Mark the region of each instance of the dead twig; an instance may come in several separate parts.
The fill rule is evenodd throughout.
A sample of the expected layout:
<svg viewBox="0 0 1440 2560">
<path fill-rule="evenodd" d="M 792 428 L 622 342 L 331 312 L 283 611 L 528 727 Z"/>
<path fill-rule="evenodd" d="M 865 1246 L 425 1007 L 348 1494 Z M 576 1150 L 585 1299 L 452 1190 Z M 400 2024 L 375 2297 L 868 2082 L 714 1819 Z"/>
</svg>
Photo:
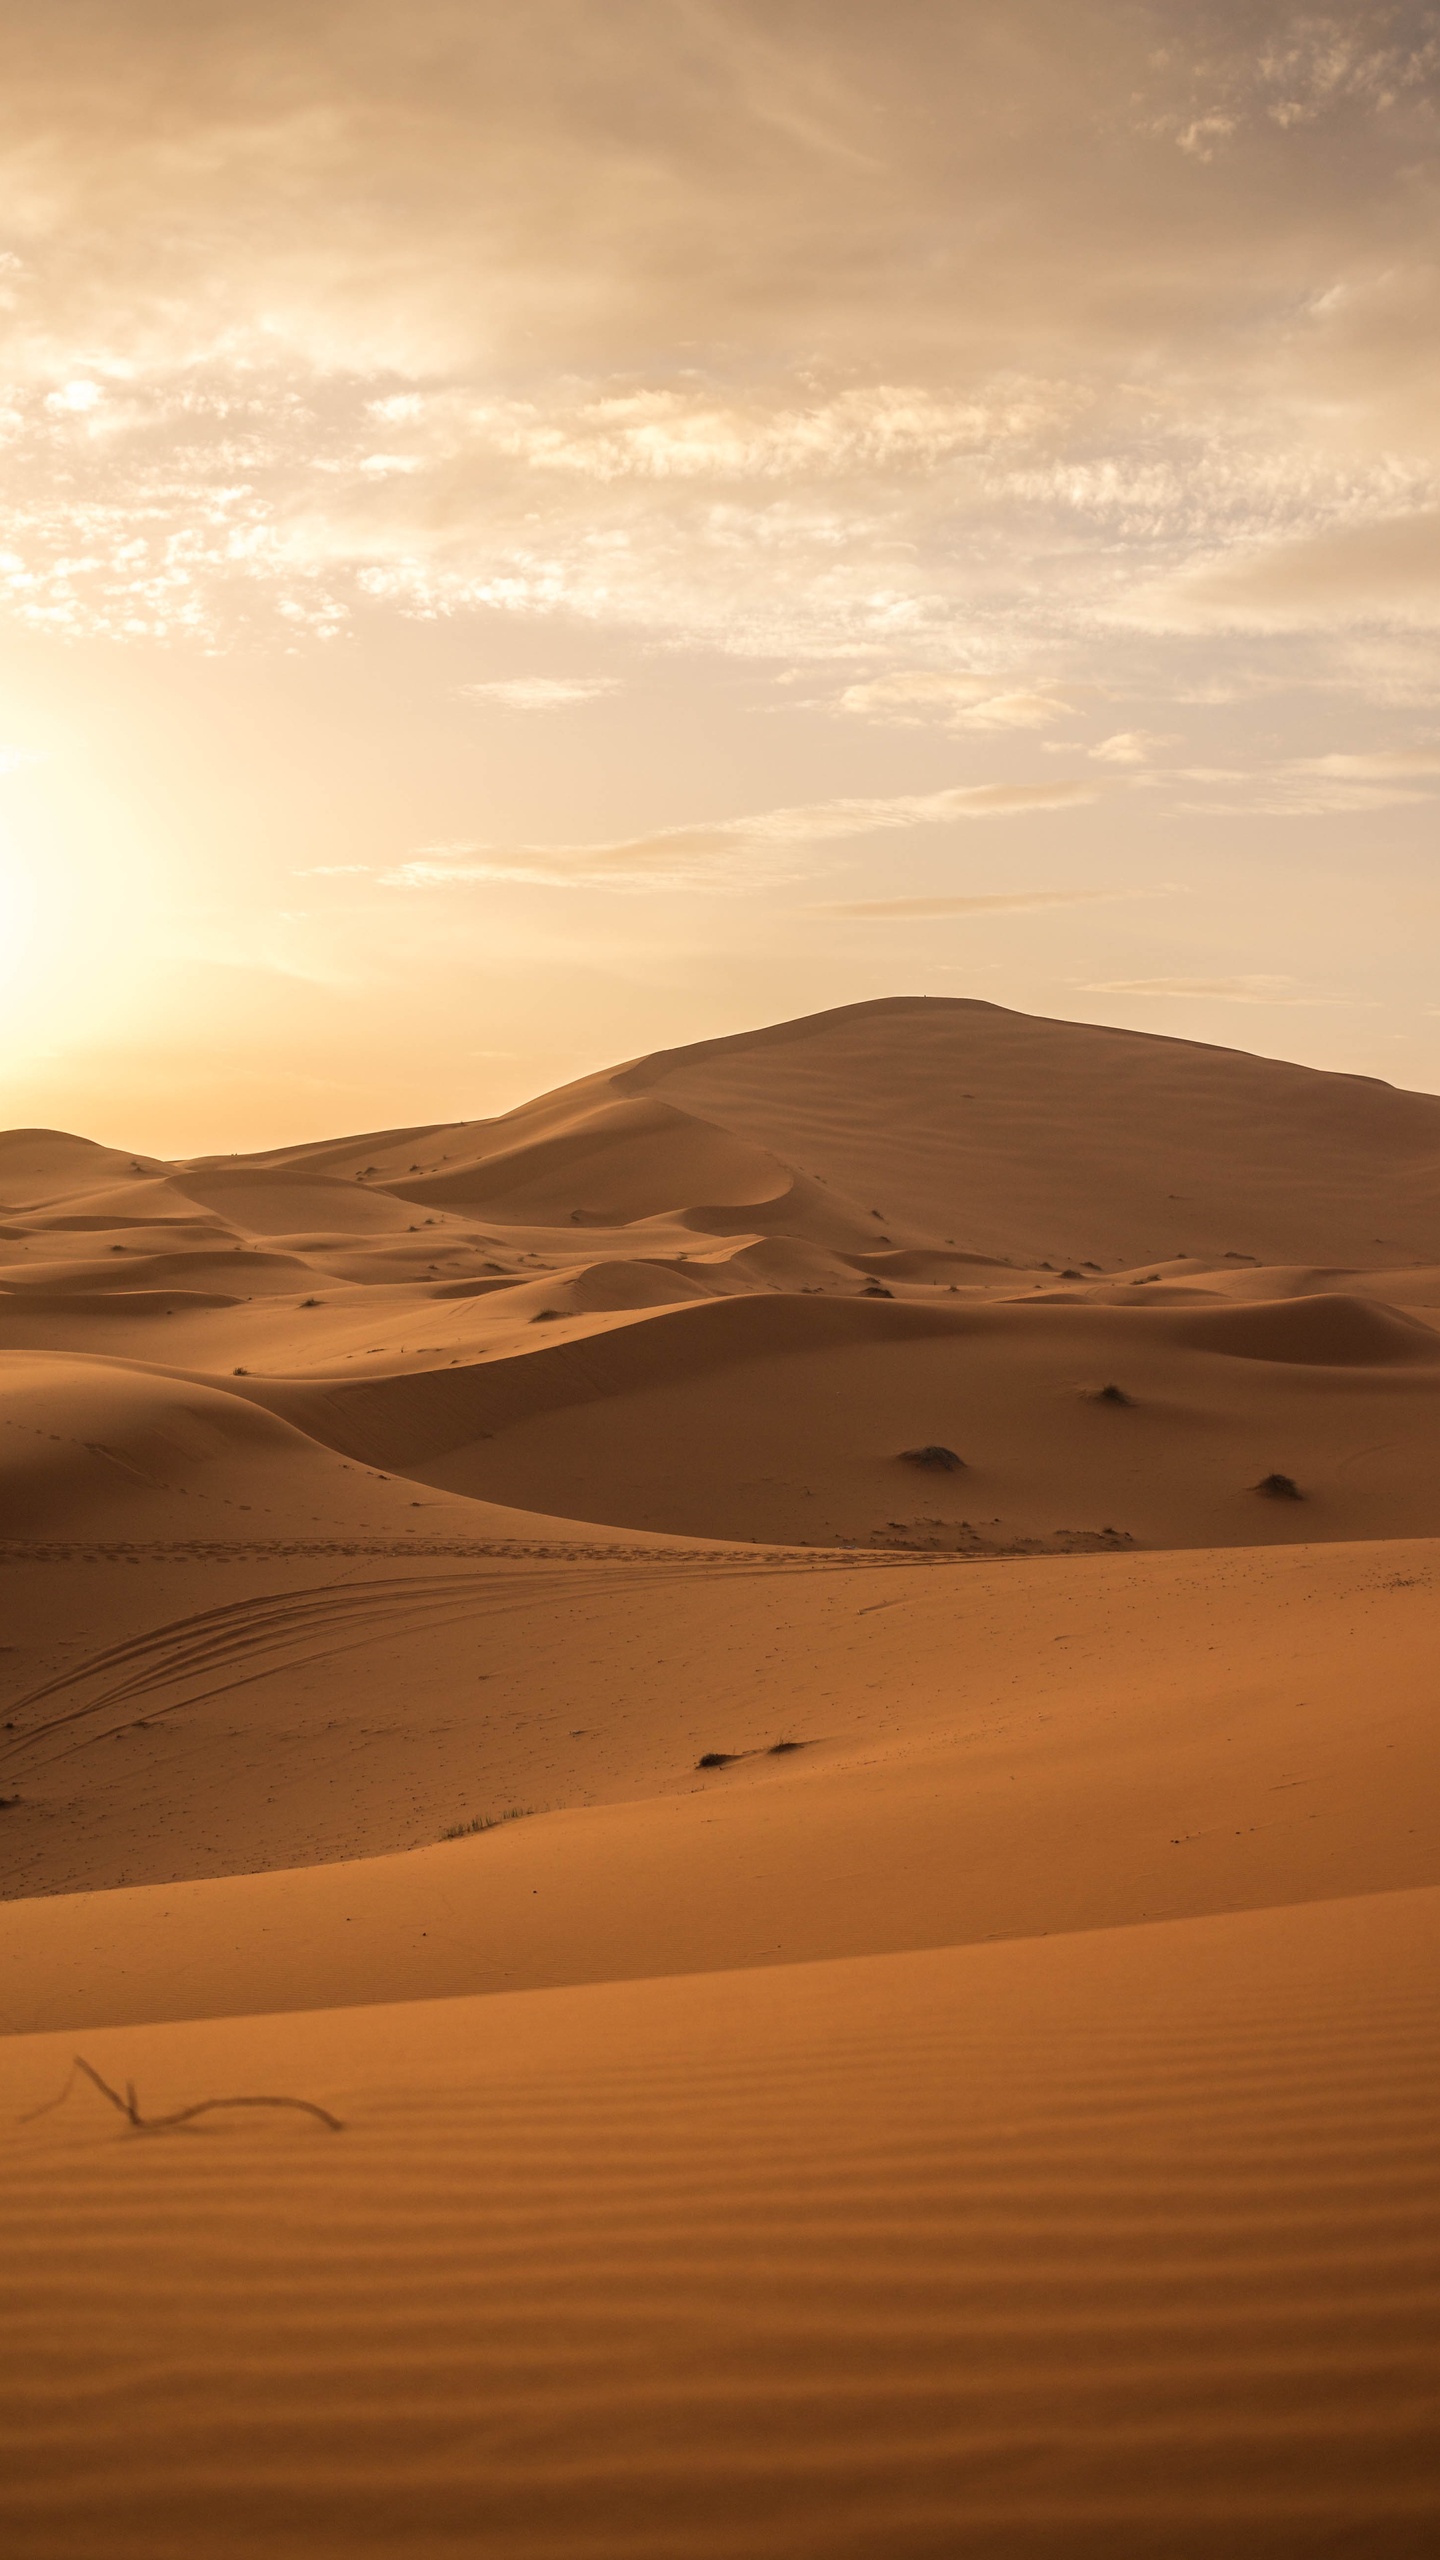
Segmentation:
<svg viewBox="0 0 1440 2560">
<path fill-rule="evenodd" d="M 66 2083 L 57 2096 L 18 2120 L 29 2124 L 65 2103 L 79 2073 L 137 2129 L 146 2132 L 177 2128 L 211 2112 L 223 2109 L 264 2107 L 289 2109 L 310 2115 L 334 2133 L 345 2129 L 342 2121 L 318 2104 L 301 2098 L 278 2095 L 242 2095 L 208 2099 L 162 2116 L 146 2116 L 141 2112 L 134 2084 L 127 2082 L 123 2097 L 82 2056 L 75 2055 Z"/>
</svg>

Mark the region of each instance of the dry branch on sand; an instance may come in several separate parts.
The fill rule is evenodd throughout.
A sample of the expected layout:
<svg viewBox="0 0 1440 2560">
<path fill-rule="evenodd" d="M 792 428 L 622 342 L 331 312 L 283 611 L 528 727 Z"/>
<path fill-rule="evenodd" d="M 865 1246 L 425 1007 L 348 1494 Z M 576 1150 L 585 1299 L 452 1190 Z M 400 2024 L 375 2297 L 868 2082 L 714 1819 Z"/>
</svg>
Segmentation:
<svg viewBox="0 0 1440 2560">
<path fill-rule="evenodd" d="M 807 1747 L 803 1740 L 782 1739 L 772 1744 L 739 1751 L 711 1750 L 701 1755 L 694 1765 L 700 1771 L 729 1767 L 741 1760 L 758 1756 L 778 1756 L 796 1752 Z"/>
<path fill-rule="evenodd" d="M 148 2132 L 179 2128 L 215 2111 L 242 2108 L 276 2108 L 300 2112 L 312 2117 L 334 2133 L 344 2129 L 343 2122 L 317 2103 L 288 2095 L 246 2094 L 207 2099 L 165 2115 L 148 2117 L 141 2112 L 134 2084 L 127 2082 L 123 2097 L 82 2057 L 76 2055 L 63 2088 L 57 2096 L 18 2120 L 30 2124 L 64 2104 L 78 2074 L 83 2075 L 112 2106 L 137 2130 Z"/>
</svg>

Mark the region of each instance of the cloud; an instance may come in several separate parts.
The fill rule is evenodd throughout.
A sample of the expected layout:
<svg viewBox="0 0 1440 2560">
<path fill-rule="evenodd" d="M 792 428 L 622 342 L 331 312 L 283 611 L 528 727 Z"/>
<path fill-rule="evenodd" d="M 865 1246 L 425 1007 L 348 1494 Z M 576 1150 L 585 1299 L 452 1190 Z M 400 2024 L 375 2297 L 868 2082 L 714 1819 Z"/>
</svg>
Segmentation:
<svg viewBox="0 0 1440 2560">
<path fill-rule="evenodd" d="M 1336 752 L 1317 758 L 1292 760 L 1290 768 L 1293 772 L 1360 780 L 1440 775 L 1440 746 L 1407 749 L 1370 751 L 1350 753 Z"/>
<path fill-rule="evenodd" d="M 971 896 L 926 896 L 889 900 L 864 900 L 815 906 L 810 913 L 832 917 L 895 920 L 950 917 L 995 912 L 1025 912 L 1075 904 L 1107 902 L 1134 893 L 1104 890 L 1073 890 L 1069 891 L 1003 893 Z"/>
<path fill-rule="evenodd" d="M 1128 766 L 1137 766 L 1146 763 L 1155 753 L 1180 743 L 1174 735 L 1141 730 L 1118 733 L 1087 750 L 1092 759 Z"/>
<path fill-rule="evenodd" d="M 361 863 L 341 863 L 308 866 L 297 870 L 295 876 L 302 877 L 332 877 L 361 876 L 369 873 L 374 866 Z"/>
<path fill-rule="evenodd" d="M 619 677 L 596 675 L 585 677 L 557 677 L 531 676 L 475 682 L 458 687 L 457 692 L 469 699 L 495 702 L 506 708 L 526 712 L 550 710 L 611 695 L 622 688 Z"/>
<path fill-rule="evenodd" d="M 1243 796 L 1176 803 L 1182 810 L 1215 816 L 1267 815 L 1291 819 L 1315 816 L 1371 815 L 1388 808 L 1424 805 L 1434 797 L 1433 779 L 1440 776 L 1440 750 L 1404 750 L 1295 759 L 1248 774 L 1235 769 L 1181 768 L 1176 780 L 1221 786 L 1243 785 Z"/>
<path fill-rule="evenodd" d="M 1182 999 L 1207 999 L 1250 1004 L 1273 1004 L 1301 1006 L 1349 1005 L 1354 999 L 1293 992 L 1298 984 L 1291 976 L 1250 973 L 1241 975 L 1210 977 L 1161 977 L 1085 982 L 1084 993 Z"/>
<path fill-rule="evenodd" d="M 766 0 L 534 0 L 526 9 L 465 9 L 454 0 L 265 0 L 199 13 L 152 0 L 79 0 L 26 14 L 0 88 L 0 175 L 21 217 L 0 272 L 7 500 L 0 612 L 43 631 L 220 646 L 270 619 L 299 643 L 367 617 L 548 613 L 756 657 L 918 668 L 849 688 L 847 717 L 1034 730 L 1065 717 L 1065 671 L 1100 680 L 1102 645 L 1235 626 L 1281 634 L 1356 609 L 1402 627 L 1433 614 L 1432 586 L 1382 529 L 1440 508 L 1432 372 L 1440 293 L 1421 178 L 1432 148 L 1438 49 L 1428 10 L 1342 0 L 1316 13 L 1163 0 L 1082 13 L 1047 0 L 982 11 L 899 0 L 894 18 L 858 0 L 778 11 Z M 1043 682 L 932 676 L 956 657 L 1049 671 Z"/>
<path fill-rule="evenodd" d="M 841 694 L 836 707 L 841 713 L 896 725 L 917 726 L 933 720 L 953 729 L 1033 728 L 1050 725 L 1072 715 L 1070 704 L 1052 691 L 1009 687 L 996 678 L 967 674 L 918 670 L 891 674 L 852 685 Z"/>
<path fill-rule="evenodd" d="M 473 845 L 422 848 L 381 876 L 386 885 L 410 889 L 434 888 L 478 881 L 511 881 L 542 885 L 717 884 L 728 869 L 762 867 L 770 880 L 798 875 L 811 867 L 800 849 L 889 831 L 1063 809 L 1094 802 L 1104 786 L 1082 780 L 1030 785 L 988 784 L 958 786 L 923 794 L 835 798 L 707 824 L 671 828 L 636 837 L 585 845 L 505 849 Z"/>
<path fill-rule="evenodd" d="M 1429 627 L 1440 620 L 1440 509 L 1429 508 L 1339 527 L 1260 549 L 1237 545 L 1237 555 L 1195 567 L 1151 600 L 1160 621 L 1168 615 L 1177 627 L 1238 627 L 1281 632 L 1373 622 Z"/>
<path fill-rule="evenodd" d="M 1179 150 L 1208 163 L 1238 131 L 1249 135 L 1267 122 L 1283 131 L 1344 116 L 1383 117 L 1430 89 L 1440 65 L 1440 36 L 1431 10 L 1402 5 L 1334 9 L 1324 14 L 1298 10 L 1269 12 L 1270 22 L 1252 20 L 1251 41 L 1217 46 L 1213 28 L 1191 72 L 1191 102 L 1155 116 L 1150 129 L 1173 140 Z"/>
</svg>

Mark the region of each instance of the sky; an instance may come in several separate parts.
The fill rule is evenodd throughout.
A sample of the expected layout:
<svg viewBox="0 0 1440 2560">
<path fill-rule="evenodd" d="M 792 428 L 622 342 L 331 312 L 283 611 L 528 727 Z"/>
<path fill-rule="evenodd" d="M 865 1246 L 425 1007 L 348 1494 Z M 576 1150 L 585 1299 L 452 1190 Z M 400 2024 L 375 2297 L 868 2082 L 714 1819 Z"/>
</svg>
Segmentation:
<svg viewBox="0 0 1440 2560">
<path fill-rule="evenodd" d="M 1440 634 L 1440 9 L 1005 0 L 462 0 L 50 0 L 7 15 L 0 43 L 0 1118 L 178 1155 L 503 1111 L 540 1090 L 641 1052 L 889 993 L 932 993 L 1203 1040 L 1440 1090 Z"/>
</svg>

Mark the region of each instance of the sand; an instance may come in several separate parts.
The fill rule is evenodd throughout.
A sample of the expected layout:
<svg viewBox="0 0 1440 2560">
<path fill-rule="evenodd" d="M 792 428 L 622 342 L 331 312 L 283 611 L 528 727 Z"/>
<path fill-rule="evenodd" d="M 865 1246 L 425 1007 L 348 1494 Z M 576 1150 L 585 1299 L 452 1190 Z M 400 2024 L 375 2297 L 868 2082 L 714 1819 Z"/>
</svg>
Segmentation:
<svg viewBox="0 0 1440 2560">
<path fill-rule="evenodd" d="M 1419 2554 L 1440 2529 L 1434 1987 L 1440 1916 L 1440 1101 L 1225 1052 L 927 1000 L 897 1000 L 628 1064 L 506 1117 L 173 1166 L 48 1131 L 0 1136 L 0 2148 L 4 2154 L 0 2527 L 17 2554 L 799 2554 Z M 50 2113 L 75 2051 L 154 2111 L 231 2093 L 304 2096 L 345 2121 L 253 2108 L 147 2134 L 81 2080 Z"/>
</svg>

